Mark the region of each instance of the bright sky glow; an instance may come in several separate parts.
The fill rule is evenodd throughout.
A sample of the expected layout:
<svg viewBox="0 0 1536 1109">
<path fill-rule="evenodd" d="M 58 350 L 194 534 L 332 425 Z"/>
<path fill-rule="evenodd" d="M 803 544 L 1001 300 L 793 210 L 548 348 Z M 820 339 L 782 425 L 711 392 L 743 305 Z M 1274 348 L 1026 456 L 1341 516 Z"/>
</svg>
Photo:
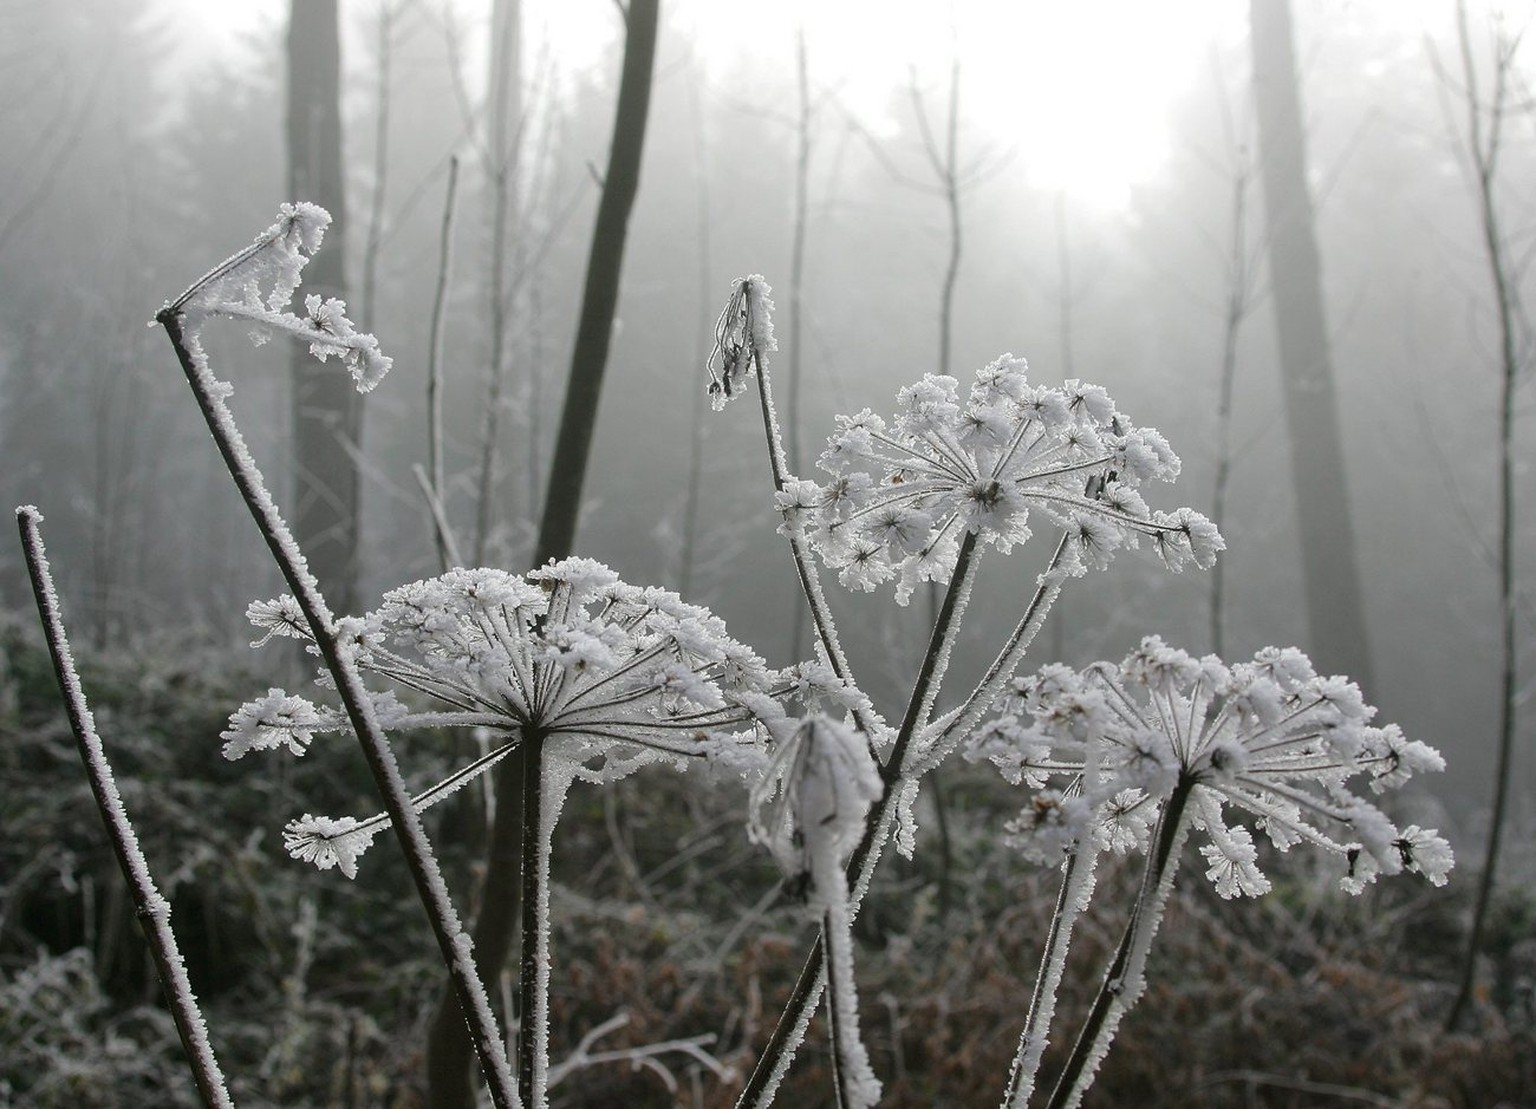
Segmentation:
<svg viewBox="0 0 1536 1109">
<path fill-rule="evenodd" d="M 1007 156 L 1033 186 L 1068 192 L 1078 203 L 1112 211 L 1127 204 L 1132 186 L 1156 174 L 1169 153 L 1167 110 L 1173 99 L 1206 74 L 1211 41 L 1243 33 L 1247 6 L 1224 0 L 1072 0 L 957 0 L 949 4 L 920 0 L 799 1 L 770 5 L 704 4 L 692 6 L 684 17 L 716 81 L 729 79 L 728 66 L 745 52 L 783 57 L 786 70 L 793 73 L 795 26 L 804 21 L 813 86 L 836 87 L 840 101 L 876 134 L 895 131 L 898 111 L 911 111 L 906 91 L 915 72 L 936 127 L 944 117 L 950 60 L 957 52 L 961 60 L 961 162 L 982 152 Z"/>
<path fill-rule="evenodd" d="M 1002 158 L 1032 186 L 1069 195 L 1076 204 L 1109 213 L 1125 207 L 1135 186 L 1156 177 L 1170 154 L 1169 107 L 1193 86 L 1209 79 L 1213 43 L 1241 44 L 1246 33 L 1247 5 L 1231 0 L 783 0 L 761 5 L 733 0 L 665 0 L 661 65 L 686 57 L 690 43 L 714 95 L 728 95 L 733 74 L 745 68 L 757 79 L 776 72 L 783 76 L 786 97 L 792 95 L 797 28 L 804 25 L 815 94 L 828 92 L 871 133 L 887 136 L 910 123 L 909 85 L 914 72 L 936 127 L 942 123 L 950 60 L 957 51 L 961 60 L 961 156 Z M 621 31 L 612 0 L 523 0 L 525 49 L 532 56 L 546 41 L 560 69 L 575 73 L 601 63 Z M 159 0 L 159 11 L 173 13 L 203 56 L 232 49 L 242 33 L 284 20 L 289 0 Z M 1392 0 L 1410 41 L 1446 15 L 1443 0 Z M 436 0 L 428 9 L 451 9 L 466 29 L 488 24 L 490 0 Z M 372 5 L 361 1 L 343 5 L 353 23 L 369 19 Z M 787 113 L 792 103 L 770 106 Z"/>
</svg>

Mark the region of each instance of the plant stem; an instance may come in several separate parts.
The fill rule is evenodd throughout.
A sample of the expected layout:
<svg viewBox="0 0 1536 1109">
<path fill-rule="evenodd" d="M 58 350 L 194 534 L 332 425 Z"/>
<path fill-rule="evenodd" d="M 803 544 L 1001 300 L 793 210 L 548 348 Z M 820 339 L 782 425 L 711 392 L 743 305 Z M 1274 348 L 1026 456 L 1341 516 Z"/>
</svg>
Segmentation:
<svg viewBox="0 0 1536 1109">
<path fill-rule="evenodd" d="M 527 1109 L 540 1109 L 545 1103 L 546 1089 L 540 1079 L 547 1068 L 547 999 L 540 987 L 540 948 L 547 946 L 547 880 L 548 856 L 543 828 L 543 736 L 532 732 L 525 743 L 521 791 L 523 826 L 521 869 L 522 930 L 520 972 L 520 1019 L 518 1033 L 518 1088 Z"/>
<path fill-rule="evenodd" d="M 852 876 L 849 913 L 855 912 L 869 881 L 884 839 L 898 789 L 905 784 L 900 772 L 912 739 L 931 710 L 974 578 L 976 536 L 968 532 L 962 541 L 952 577 L 891 753 L 881 771 L 886 787 L 867 815 L 864 834 L 850 856 L 847 871 Z M 799 1044 L 824 987 L 825 940 L 819 934 L 790 998 L 736 1105 L 740 1108 L 768 1105 Z M 772 445 L 774 441 L 768 388 L 760 367 L 759 378 Z M 814 570 L 791 538 L 797 565 Z"/>
<path fill-rule="evenodd" d="M 1065 859 L 1057 904 L 1050 923 L 1028 1012 L 1011 1068 L 1003 1104 L 1011 1109 L 1027 1109 L 1046 1046 L 1071 936 L 1081 909 L 1082 897 L 1092 881 L 1098 854 L 1088 843 L 1080 843 Z"/>
<path fill-rule="evenodd" d="M 42 517 L 35 507 L 25 506 L 16 511 L 30 579 L 68 718 L 106 831 L 129 888 L 173 1018 L 188 1059 L 202 1104 L 210 1109 L 232 1109 L 233 1103 L 215 1056 L 170 923 L 171 906 L 156 887 L 124 805 L 75 668 L 39 527 Z"/>
<path fill-rule="evenodd" d="M 825 652 L 829 665 L 838 677 L 853 684 L 850 666 L 837 637 L 835 627 L 811 552 L 802 537 L 792 532 L 788 537 L 793 559 L 805 599 L 810 610 L 817 637 Z M 787 476 L 788 465 L 781 432 L 772 398 L 772 386 L 766 362 L 755 348 L 753 352 L 762 415 L 775 492 L 782 492 Z M 862 713 L 855 710 L 854 717 L 857 726 L 868 735 L 871 726 Z"/>
<path fill-rule="evenodd" d="M 165 329 L 224 462 L 309 625 L 315 643 L 334 681 L 407 861 L 416 888 L 450 974 L 497 1109 L 521 1106 L 511 1075 L 504 1044 L 473 962 L 473 943 L 464 932 L 392 752 L 379 725 L 351 651 L 339 642 L 331 613 L 238 430 L 199 347 L 196 358 L 185 331 L 185 316 L 169 307 L 155 317 Z"/>
<path fill-rule="evenodd" d="M 1173 790 L 1158 821 L 1154 844 L 1149 853 L 1138 896 L 1117 948 L 1046 1108 L 1063 1109 L 1077 1104 L 1093 1079 L 1092 1068 L 1097 1065 L 1124 1012 L 1134 1003 L 1142 991 L 1142 969 L 1177 867 L 1177 855 L 1187 829 L 1184 812 L 1196 782 L 1183 776 Z"/>
<path fill-rule="evenodd" d="M 1070 540 L 1070 534 L 1064 532 L 1045 572 L 1041 575 L 1026 611 L 983 677 L 960 707 L 949 714 L 950 720 L 929 742 L 919 763 L 908 769 L 915 776 L 919 776 L 938 764 L 968 735 L 995 701 L 1017 669 L 1060 593 L 1066 578 L 1061 568 Z"/>
</svg>

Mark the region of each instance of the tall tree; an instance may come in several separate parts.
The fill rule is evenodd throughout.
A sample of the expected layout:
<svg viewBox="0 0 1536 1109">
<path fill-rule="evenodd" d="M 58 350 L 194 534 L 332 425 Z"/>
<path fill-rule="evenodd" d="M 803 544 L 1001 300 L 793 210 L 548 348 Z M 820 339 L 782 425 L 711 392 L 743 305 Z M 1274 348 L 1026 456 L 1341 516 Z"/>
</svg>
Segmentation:
<svg viewBox="0 0 1536 1109">
<path fill-rule="evenodd" d="M 294 534 L 334 608 L 342 613 L 355 609 L 358 562 L 358 472 L 354 455 L 361 438 L 362 405 L 347 375 L 320 363 L 296 345 L 292 366 L 292 400 L 296 504 L 293 515 Z M 347 223 L 342 164 L 342 123 L 340 97 L 340 48 L 337 0 L 293 0 L 288 36 L 288 92 L 287 133 L 290 199 L 313 201 L 328 210 L 332 217 L 325 250 L 317 255 L 306 272 L 306 289 L 326 297 L 346 297 L 345 242 Z"/>
<path fill-rule="evenodd" d="M 592 236 L 582 303 L 561 421 L 548 481 L 534 566 L 572 553 L 585 474 L 615 319 L 629 219 L 637 193 L 649 109 L 659 15 L 659 0 L 630 0 L 622 9 L 626 23 L 626 40 L 607 171 Z M 496 980 L 507 959 L 522 911 L 519 881 L 520 867 L 530 862 L 524 855 L 525 786 L 532 786 L 535 797 L 540 776 L 542 735 L 523 735 L 521 748 L 498 765 L 495 782 L 495 811 L 484 882 L 473 932 L 477 968 L 485 981 Z M 440 998 L 427 1051 L 431 1105 L 455 1109 L 475 1104 L 467 1076 L 470 1057 L 468 1033 L 451 993 Z"/>
<path fill-rule="evenodd" d="M 492 11 L 486 134 L 481 153 L 489 204 L 488 317 L 489 325 L 488 388 L 479 472 L 472 564 L 483 565 L 495 520 L 497 474 L 503 395 L 510 358 L 509 335 L 513 308 L 511 238 L 517 216 L 519 149 L 524 117 L 521 62 L 522 16 L 520 0 L 494 0 Z M 536 451 L 530 454 L 530 470 L 536 471 Z"/>
<path fill-rule="evenodd" d="M 1251 0 L 1250 14 L 1257 129 L 1269 246 L 1269 261 L 1296 500 L 1311 648 L 1323 669 L 1349 674 L 1364 686 L 1371 686 L 1371 668 L 1361 600 L 1360 579 L 1339 427 L 1312 202 L 1307 183 L 1307 162 L 1289 0 Z"/>
<path fill-rule="evenodd" d="M 1500 392 L 1498 411 L 1498 490 L 1494 545 L 1499 594 L 1499 640 L 1500 700 L 1496 764 L 1489 830 L 1458 991 L 1447 1017 L 1447 1030 L 1455 1030 L 1472 999 L 1506 821 L 1513 766 L 1519 692 L 1516 623 L 1518 596 L 1515 580 L 1515 422 L 1518 390 L 1530 364 L 1530 347 L 1520 334 L 1526 317 L 1520 294 L 1521 261 L 1516 258 L 1505 230 L 1506 214 L 1501 175 L 1506 137 L 1504 127 L 1521 94 L 1516 58 L 1521 38 L 1495 23 L 1491 38 L 1491 87 L 1484 91 L 1474 50 L 1467 3 L 1457 0 L 1456 27 L 1461 66 L 1460 85 L 1467 121 L 1461 137 L 1474 182 L 1479 227 L 1497 327 Z M 1444 84 L 1454 83 L 1442 73 Z"/>
</svg>

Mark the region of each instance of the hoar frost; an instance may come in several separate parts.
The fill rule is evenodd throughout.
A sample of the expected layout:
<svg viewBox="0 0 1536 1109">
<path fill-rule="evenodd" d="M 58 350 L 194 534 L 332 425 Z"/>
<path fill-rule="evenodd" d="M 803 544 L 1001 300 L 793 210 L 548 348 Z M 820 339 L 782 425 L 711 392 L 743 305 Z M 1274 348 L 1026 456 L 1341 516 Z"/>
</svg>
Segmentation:
<svg viewBox="0 0 1536 1109">
<path fill-rule="evenodd" d="M 1208 877 L 1222 897 L 1253 896 L 1269 890 L 1249 828 L 1231 822 L 1230 813 L 1245 813 L 1279 851 L 1306 842 L 1339 857 L 1345 864 L 1340 886 L 1357 894 L 1380 873 L 1416 872 L 1442 886 L 1454 862 L 1447 842 L 1434 830 L 1412 826 L 1399 830 L 1380 808 L 1351 789 L 1360 780 L 1373 795 L 1403 783 L 1416 773 L 1444 769 L 1436 750 L 1406 738 L 1396 725 L 1371 726 L 1374 711 L 1346 678 L 1318 676 L 1304 654 L 1294 649 L 1266 648 L 1249 662 L 1228 665 L 1212 655 L 1200 659 L 1149 636 L 1119 664 L 1097 663 L 1080 672 L 1055 664 L 1016 682 L 997 714 L 972 740 L 969 757 L 990 759 L 1008 779 L 1040 791 L 1008 829 L 1013 843 L 1032 857 L 1051 862 L 1085 836 L 1114 851 L 1143 848 L 1159 808 L 1177 787 L 1188 788 L 1187 817 L 1207 842 L 1200 848 Z M 1070 782 L 1070 787 L 1047 789 L 1051 782 Z"/>
<path fill-rule="evenodd" d="M 570 765 L 576 778 L 614 780 L 649 762 L 704 759 L 738 771 L 761 772 L 767 760 L 757 725 L 766 720 L 782 728 L 778 698 L 801 688 L 805 675 L 770 670 L 756 654 L 727 635 L 722 620 L 665 590 L 628 585 L 601 563 L 573 557 L 520 576 L 493 569 L 459 570 L 394 589 L 374 613 L 338 622 L 338 631 L 362 671 L 387 679 L 423 707 L 411 708 L 391 691 L 372 694 L 376 715 L 385 730 L 454 726 L 487 728 L 505 739 L 498 747 L 412 799 L 419 810 L 451 794 L 511 752 L 532 731 L 541 735 L 545 757 Z M 251 750 L 285 747 L 301 755 L 317 733 L 345 730 L 349 723 L 341 711 L 274 688 L 236 711 L 223 735 L 226 757 L 237 758 Z M 388 821 L 382 814 L 360 821 L 307 815 L 289 825 L 286 844 L 292 856 L 355 875 L 356 859 Z M 264 634 L 311 638 L 288 597 L 251 605 L 247 615 Z"/>
<path fill-rule="evenodd" d="M 1024 360 L 1005 355 L 981 370 L 962 403 L 956 378 L 931 374 L 899 390 L 896 415 L 889 421 L 868 410 L 842 417 L 818 463 L 829 481 L 788 480 L 776 499 L 787 528 L 805 536 L 846 586 L 867 591 L 895 579 L 897 601 L 905 604 L 919 581 L 946 581 L 954 570 L 960 537 L 968 532 L 1004 552 L 1029 538 L 1032 509 L 1072 534 L 1067 572 L 1104 567 L 1118 550 L 1148 540 L 1170 568 L 1208 567 L 1225 544 L 1211 521 L 1186 507 L 1170 513 L 1150 510 L 1137 489 L 1148 480 L 1173 480 L 1180 461 L 1157 431 L 1136 427 L 1117 410 L 1103 388 L 1071 380 L 1058 388 L 1029 384 Z"/>
<path fill-rule="evenodd" d="M 205 317 L 216 315 L 239 319 L 252 325 L 251 338 L 258 345 L 281 333 L 307 343 L 311 354 L 322 362 L 335 355 L 349 371 L 359 392 L 371 391 L 390 370 L 393 361 L 381 352 L 375 336 L 357 331 L 347 315 L 343 300 L 307 294 L 302 317 L 287 309 L 300 283 L 302 270 L 319 248 L 332 216 L 313 203 L 282 204 L 277 221 L 249 246 L 211 270 L 162 310 L 180 313 L 187 321 L 187 340 L 195 344 L 198 327 Z"/>
</svg>

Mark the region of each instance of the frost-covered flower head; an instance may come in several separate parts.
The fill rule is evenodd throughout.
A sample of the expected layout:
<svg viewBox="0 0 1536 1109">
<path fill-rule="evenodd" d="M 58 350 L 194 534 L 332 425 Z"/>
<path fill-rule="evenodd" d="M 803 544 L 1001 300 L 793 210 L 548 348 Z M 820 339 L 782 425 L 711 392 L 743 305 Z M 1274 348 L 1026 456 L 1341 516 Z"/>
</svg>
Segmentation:
<svg viewBox="0 0 1536 1109">
<path fill-rule="evenodd" d="M 917 581 L 945 578 L 953 569 L 960 538 L 966 531 L 1005 552 L 1029 537 L 1032 508 L 1074 534 L 1067 565 L 1072 573 L 1106 565 L 1118 549 L 1147 538 L 1175 571 L 1190 562 L 1207 568 L 1225 544 L 1210 521 L 1187 508 L 1171 513 L 1151 512 L 1137 490 L 1146 480 L 1173 480 L 1181 464 L 1160 433 L 1131 425 L 1101 388 L 1072 380 L 1057 388 L 1029 384 L 1024 360 L 1005 355 L 981 370 L 963 403 L 954 377 L 929 374 L 898 392 L 896 415 L 888 421 L 869 410 L 841 417 L 818 464 L 831 478 L 824 485 L 802 480 L 787 482 L 777 501 L 787 527 L 804 531 L 846 585 L 868 591 L 895 578 L 898 601 L 905 603 Z"/>
<path fill-rule="evenodd" d="M 570 557 L 519 577 L 496 569 L 457 570 L 388 592 L 381 607 L 360 619 L 341 620 L 338 631 L 360 668 L 419 695 L 431 708 L 411 710 L 390 691 L 373 695 L 373 707 L 384 729 L 456 726 L 487 728 L 510 741 L 416 799 L 421 808 L 454 791 L 535 733 L 542 739 L 544 758 L 561 760 L 587 780 L 612 780 L 650 762 L 705 759 L 744 771 L 760 770 L 766 761 L 753 725 L 783 715 L 773 696 L 792 684 L 731 637 L 718 617 L 668 591 L 625 584 L 611 569 L 591 560 Z M 315 734 L 346 728 L 345 714 L 275 689 L 237 710 L 223 736 L 225 757 L 236 759 L 252 750 L 281 747 L 303 754 Z M 307 816 L 288 827 L 290 854 L 355 874 L 356 856 L 388 821 L 331 820 Z M 264 634 L 311 639 L 307 625 L 291 597 L 252 604 L 247 615 Z"/>
<path fill-rule="evenodd" d="M 777 349 L 772 322 L 773 303 L 770 297 L 771 288 L 761 275 L 754 274 L 734 282 L 732 294 L 716 325 L 714 346 L 706 366 L 711 380 L 707 389 L 716 412 L 743 389 L 745 379 L 761 368 L 766 354 Z"/>
<path fill-rule="evenodd" d="M 1197 658 L 1149 636 L 1119 664 L 1099 663 L 1079 672 L 1055 664 L 1017 682 L 996 716 L 975 738 L 969 756 L 990 759 L 1009 780 L 1042 789 L 1053 780 L 1068 780 L 1077 804 L 1069 806 L 1058 791 L 1041 792 L 1010 829 L 1027 854 L 1060 859 L 1060 849 L 1088 834 L 1101 846 L 1119 850 L 1146 846 L 1146 829 L 1175 790 L 1188 790 L 1185 812 L 1206 839 L 1207 874 L 1223 897 L 1262 894 L 1270 886 L 1256 865 L 1257 854 L 1249 829 L 1228 823 L 1229 810 L 1245 811 L 1280 851 L 1307 842 L 1345 859 L 1344 889 L 1357 893 L 1378 874 L 1411 870 L 1443 885 L 1453 862 L 1448 844 L 1433 829 L 1397 828 L 1377 806 L 1352 791 L 1355 782 L 1365 781 L 1373 794 L 1400 784 L 1417 772 L 1443 769 L 1443 760 L 1430 746 L 1406 739 L 1398 727 L 1369 725 L 1374 711 L 1346 678 L 1318 676 L 1299 650 L 1266 648 L 1248 662 L 1229 666 L 1214 656 Z"/>
<path fill-rule="evenodd" d="M 843 874 L 841 869 L 863 833 L 868 809 L 880 797 L 884 785 L 864 735 L 854 728 L 824 715 L 813 714 L 800 721 L 785 719 L 772 728 L 778 741 L 768 774 L 753 788 L 750 801 L 749 838 L 768 847 L 790 880 L 810 879 L 810 896 L 822 899 L 832 894 L 830 876 Z"/>
<path fill-rule="evenodd" d="M 332 216 L 324 209 L 311 203 L 282 204 L 277 221 L 251 244 L 203 276 L 165 309 L 185 316 L 192 339 L 203 320 L 216 314 L 250 322 L 252 340 L 258 345 L 281 333 L 308 343 L 311 354 L 322 362 L 335 355 L 349 371 L 359 392 L 367 392 L 379 383 L 392 366 L 392 360 L 381 353 L 376 337 L 358 331 L 346 315 L 346 303 L 334 297 L 306 296 L 303 317 L 287 310 L 300 283 L 302 269 L 319 248 Z"/>
</svg>

